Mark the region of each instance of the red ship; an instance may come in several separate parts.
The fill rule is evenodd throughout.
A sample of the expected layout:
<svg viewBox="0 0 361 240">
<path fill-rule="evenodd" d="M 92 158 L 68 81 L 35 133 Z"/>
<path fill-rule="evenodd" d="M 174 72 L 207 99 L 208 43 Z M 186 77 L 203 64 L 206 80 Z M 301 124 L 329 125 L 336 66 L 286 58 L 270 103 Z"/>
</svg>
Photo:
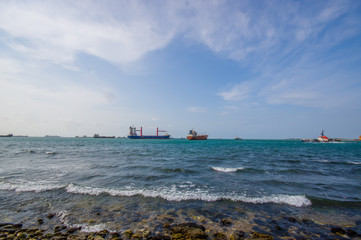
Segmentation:
<svg viewBox="0 0 361 240">
<path fill-rule="evenodd" d="M 209 135 L 198 135 L 198 134 L 195 130 L 191 129 L 193 130 L 190 130 L 187 136 L 187 139 L 190 140 L 207 140 L 208 136 Z"/>
</svg>

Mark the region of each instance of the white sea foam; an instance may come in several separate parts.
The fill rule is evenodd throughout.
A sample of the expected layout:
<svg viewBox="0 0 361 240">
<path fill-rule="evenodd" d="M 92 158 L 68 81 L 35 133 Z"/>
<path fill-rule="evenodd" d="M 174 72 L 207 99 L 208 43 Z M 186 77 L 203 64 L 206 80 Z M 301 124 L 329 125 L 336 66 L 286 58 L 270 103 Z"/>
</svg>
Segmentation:
<svg viewBox="0 0 361 240">
<path fill-rule="evenodd" d="M 122 189 L 97 188 L 76 186 L 73 184 L 69 184 L 66 188 L 67 191 L 71 193 L 92 195 L 107 194 L 114 196 L 130 196 L 141 195 L 145 197 L 150 197 L 154 198 L 159 197 L 169 201 L 177 201 L 198 200 L 212 202 L 222 200 L 227 200 L 258 204 L 272 203 L 281 204 L 286 204 L 298 207 L 311 205 L 311 201 L 303 195 L 287 195 L 283 194 L 257 197 L 240 196 L 235 194 L 230 194 L 212 193 L 205 189 L 196 188 L 191 190 L 181 189 L 174 185 L 170 187 L 162 187 L 155 189 L 134 189 L 130 188 Z"/>
<path fill-rule="evenodd" d="M 14 183 L 0 182 L 0 190 L 6 190 L 20 192 L 35 192 L 37 193 L 47 191 L 60 189 L 65 187 L 65 185 L 52 184 L 48 183 L 41 183 L 33 182 L 19 181 L 21 182 Z"/>
<path fill-rule="evenodd" d="M 57 213 L 57 215 L 62 223 L 69 228 L 79 228 L 80 230 L 80 231 L 88 233 L 91 232 L 97 232 L 102 230 L 107 229 L 105 224 L 96 224 L 92 225 L 88 224 L 71 224 L 68 220 L 67 218 L 69 215 L 68 211 L 64 210 Z M 109 231 L 111 231 L 110 229 Z"/>
<path fill-rule="evenodd" d="M 106 229 L 111 232 L 115 232 L 116 231 L 107 228 L 106 224 L 97 224 L 93 225 L 87 224 L 74 224 L 67 227 L 73 228 L 71 227 L 80 228 L 80 231 L 83 232 L 89 233 L 92 232 L 97 232 Z"/>
<path fill-rule="evenodd" d="M 361 163 L 361 162 L 354 162 L 350 161 L 352 162 L 348 162 L 349 164 L 360 165 Z"/>
<path fill-rule="evenodd" d="M 46 155 L 53 155 L 57 154 L 57 152 L 46 152 Z"/>
<path fill-rule="evenodd" d="M 216 167 L 211 167 L 212 169 L 216 171 L 229 173 L 230 172 L 235 172 L 239 170 L 244 170 L 244 167 L 232 168 Z"/>
<path fill-rule="evenodd" d="M 311 201 L 308 199 L 303 195 L 293 195 L 277 194 L 279 195 L 274 195 L 259 197 L 245 197 L 247 196 L 236 197 L 231 200 L 236 201 L 240 201 L 249 203 L 260 204 L 271 203 L 282 204 L 286 204 L 298 207 L 307 206 L 311 205 Z"/>
</svg>

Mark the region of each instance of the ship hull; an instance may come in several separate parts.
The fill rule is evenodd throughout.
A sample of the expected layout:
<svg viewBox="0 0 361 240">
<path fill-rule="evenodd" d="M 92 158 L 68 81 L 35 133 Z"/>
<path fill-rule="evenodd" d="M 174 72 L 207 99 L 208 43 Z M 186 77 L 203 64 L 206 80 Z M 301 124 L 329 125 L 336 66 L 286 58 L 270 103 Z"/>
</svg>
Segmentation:
<svg viewBox="0 0 361 240">
<path fill-rule="evenodd" d="M 128 136 L 129 139 L 169 139 L 170 137 L 170 135 L 162 136 L 154 136 L 148 135 L 144 135 L 142 136 Z"/>
<path fill-rule="evenodd" d="M 187 139 L 190 140 L 207 140 L 208 136 L 209 135 L 199 135 L 197 136 L 187 136 Z"/>
</svg>

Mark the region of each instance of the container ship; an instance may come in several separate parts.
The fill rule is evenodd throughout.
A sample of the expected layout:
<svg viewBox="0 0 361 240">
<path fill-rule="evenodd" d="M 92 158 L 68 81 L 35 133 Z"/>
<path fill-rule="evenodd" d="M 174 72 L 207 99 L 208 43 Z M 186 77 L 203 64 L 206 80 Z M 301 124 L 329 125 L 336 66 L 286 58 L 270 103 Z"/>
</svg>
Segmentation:
<svg viewBox="0 0 361 240">
<path fill-rule="evenodd" d="M 170 136 L 167 132 L 167 131 L 157 129 L 156 131 L 156 135 L 143 135 L 142 127 L 141 126 L 140 130 L 136 130 L 136 127 L 131 127 L 133 126 L 129 127 L 129 133 L 128 138 L 131 139 L 169 139 L 170 137 Z M 166 133 L 163 135 L 159 135 L 159 133 Z M 140 132 L 140 135 L 137 134 L 137 132 Z"/>
<path fill-rule="evenodd" d="M 208 136 L 209 135 L 198 135 L 198 134 L 195 130 L 191 129 L 193 130 L 190 130 L 187 136 L 187 139 L 190 140 L 207 140 Z"/>
</svg>

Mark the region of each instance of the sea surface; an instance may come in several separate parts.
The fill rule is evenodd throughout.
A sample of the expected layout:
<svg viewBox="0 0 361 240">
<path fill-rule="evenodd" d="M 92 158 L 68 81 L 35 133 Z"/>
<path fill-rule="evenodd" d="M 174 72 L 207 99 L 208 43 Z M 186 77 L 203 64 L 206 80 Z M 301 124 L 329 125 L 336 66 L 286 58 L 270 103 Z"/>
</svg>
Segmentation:
<svg viewBox="0 0 361 240">
<path fill-rule="evenodd" d="M 43 228 L 50 228 L 58 224 L 81 228 L 84 232 L 105 229 L 112 231 L 123 231 L 130 228 L 134 229 L 147 228 L 160 232 L 162 224 L 166 221 L 173 223 L 194 221 L 216 228 L 225 228 L 224 219 L 228 219 L 234 226 L 246 229 L 262 229 L 266 231 L 267 219 L 281 219 L 288 217 L 299 219 L 309 219 L 320 224 L 333 224 L 352 227 L 361 232 L 361 142 L 354 141 L 330 143 L 305 143 L 295 140 L 224 140 L 190 141 L 185 139 L 151 140 L 76 138 L 57 138 L 14 137 L 0 139 L 0 222 L 20 222 L 29 227 L 38 225 L 37 219 L 44 219 Z"/>
</svg>

